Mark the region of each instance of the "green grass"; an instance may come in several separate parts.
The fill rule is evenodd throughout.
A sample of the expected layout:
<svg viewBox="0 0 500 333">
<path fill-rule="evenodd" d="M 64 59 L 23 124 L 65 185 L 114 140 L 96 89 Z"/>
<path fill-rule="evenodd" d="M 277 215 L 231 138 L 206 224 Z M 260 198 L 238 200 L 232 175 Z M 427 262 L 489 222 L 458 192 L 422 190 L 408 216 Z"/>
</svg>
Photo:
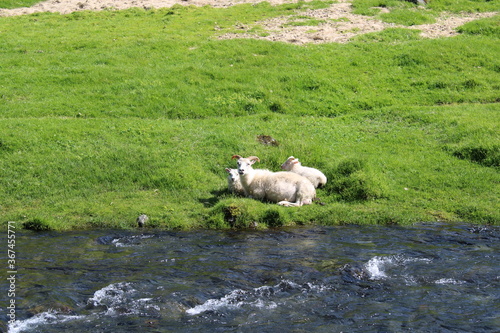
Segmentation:
<svg viewBox="0 0 500 333">
<path fill-rule="evenodd" d="M 499 46 L 496 38 L 464 38 L 418 41 L 387 46 L 383 43 L 299 47 L 253 40 L 217 40 L 214 35 L 233 29 L 233 24 L 238 21 L 235 11 L 245 9 L 245 15 L 254 19 L 268 8 L 264 8 L 245 6 L 230 10 L 179 8 L 155 11 L 133 10 L 121 12 L 79 13 L 63 16 L 55 14 L 42 14 L 16 18 L 5 18 L 0 24 L 3 31 L 0 49 L 3 60 L 0 78 L 2 89 L 0 112 L 3 117 L 34 117 L 47 116 L 70 117 L 118 117 L 129 116 L 145 118 L 161 117 L 182 119 L 212 117 L 224 114 L 241 116 L 271 111 L 286 114 L 324 116 L 328 117 L 393 105 L 429 105 L 471 102 L 496 102 L 500 80 L 497 74 Z M 226 28 L 213 31 L 215 24 Z M 200 16 L 212 18 L 202 20 Z"/>
<path fill-rule="evenodd" d="M 468 221 L 480 223 L 495 223 L 499 222 L 498 193 L 499 141 L 494 126 L 500 121 L 498 104 L 416 108 L 395 108 L 333 118 L 301 117 L 273 114 L 197 120 L 135 119 L 63 119 L 59 118 L 5 119 L 0 122 L 2 130 L 2 219 L 30 222 L 40 219 L 56 229 L 83 227 L 130 227 L 141 212 L 150 215 L 155 226 L 188 228 L 231 225 L 224 218 L 224 210 L 234 205 L 245 212 L 242 226 L 255 221 L 264 223 L 269 212 L 278 212 L 286 223 L 408 223 L 433 220 Z M 329 178 L 329 185 L 317 192 L 324 206 L 318 204 L 298 209 L 288 209 L 248 199 L 236 198 L 226 192 L 225 167 L 235 167 L 231 157 L 235 153 L 245 155 L 256 154 L 262 161 L 260 167 L 278 170 L 281 163 L 291 154 L 299 157 L 305 164 L 319 167 Z M 263 133 L 270 134 L 281 143 L 278 147 L 261 145 L 255 137 Z M 472 149 L 482 150 L 487 157 L 480 159 L 463 153 Z M 477 212 L 477 216 L 471 216 L 463 210 Z"/>
<path fill-rule="evenodd" d="M 459 34 L 460 33 L 472 35 L 478 35 L 493 36 L 499 38 L 500 36 L 500 15 L 496 15 L 496 16 L 489 18 L 481 20 L 473 21 L 464 25 L 458 29 Z"/>
<path fill-rule="evenodd" d="M 351 39 L 352 41 L 363 42 L 374 42 L 395 43 L 399 43 L 405 41 L 415 41 L 421 39 L 420 35 L 420 31 L 415 29 L 397 28 L 388 28 L 384 30 L 379 32 L 362 34 L 355 37 Z"/>
<path fill-rule="evenodd" d="M 31 229 L 131 228 L 140 213 L 150 215 L 150 226 L 169 229 L 264 227 L 315 223 L 329 225 L 348 223 L 407 224 L 422 221 L 443 221 L 499 224 L 499 175 L 500 71 L 498 33 L 498 17 L 472 22 L 460 28 L 460 37 L 426 41 L 402 28 L 357 38 L 353 43 L 298 46 L 254 40 L 217 40 L 217 36 L 270 16 L 299 15 L 301 9 L 325 6 L 320 2 L 272 6 L 265 3 L 220 9 L 175 6 L 171 9 L 82 12 L 67 15 L 45 14 L 0 19 L 0 222 L 14 220 Z M 232 196 L 227 191 L 225 167 L 234 167 L 233 154 L 260 156 L 262 163 L 256 166 L 276 170 L 287 157 L 294 154 L 306 165 L 319 167 L 330 179 L 326 187 L 317 191 L 321 203 L 295 209 Z M 279 146 L 263 146 L 256 138 L 261 135 L 271 135 L 280 142 Z"/>
<path fill-rule="evenodd" d="M 435 17 L 444 11 L 451 13 L 497 12 L 500 7 L 500 0 L 485 1 L 481 0 L 429 0 L 425 8 L 416 4 L 411 1 L 397 0 L 353 0 L 353 12 L 356 14 L 371 16 L 375 16 L 385 22 L 399 24 L 409 26 L 424 24 L 435 23 Z M 389 13 L 382 13 L 381 8 L 389 10 Z"/>
<path fill-rule="evenodd" d="M 385 22 L 405 25 L 408 26 L 427 24 L 435 23 L 435 17 L 432 13 L 424 12 L 417 10 L 399 9 L 395 9 L 388 13 L 384 13 L 380 14 L 380 18 Z"/>
<path fill-rule="evenodd" d="M 11 9 L 21 7 L 30 7 L 37 3 L 42 2 L 39 0 L 0 0 L 0 8 Z"/>
<path fill-rule="evenodd" d="M 466 12 L 470 13 L 479 12 L 498 12 L 500 6 L 500 2 L 497 0 L 485 0 L 487 1 L 479 0 L 435 0 L 433 1 L 429 1 L 428 8 L 432 10 L 440 11 L 444 11 L 457 13 Z"/>
</svg>

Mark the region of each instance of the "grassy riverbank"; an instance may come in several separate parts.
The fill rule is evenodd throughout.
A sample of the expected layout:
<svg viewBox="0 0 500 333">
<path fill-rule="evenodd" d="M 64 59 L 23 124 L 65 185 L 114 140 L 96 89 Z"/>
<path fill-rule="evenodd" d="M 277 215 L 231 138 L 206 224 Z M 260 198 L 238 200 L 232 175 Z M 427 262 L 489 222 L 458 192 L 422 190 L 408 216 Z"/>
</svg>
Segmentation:
<svg viewBox="0 0 500 333">
<path fill-rule="evenodd" d="M 500 106 L 499 15 L 461 26 L 461 36 L 434 40 L 423 39 L 403 28 L 360 37 L 351 43 L 300 46 L 253 40 L 218 40 L 217 36 L 264 18 L 294 13 L 300 9 L 325 6 L 322 2 L 271 7 L 267 4 L 234 6 L 226 9 L 175 7 L 170 9 L 82 12 L 67 15 L 47 14 L 0 18 L 0 215 L 0 221 L 14 220 L 34 229 L 126 228 L 135 226 L 135 218 L 142 213 L 150 215 L 150 226 L 166 228 L 216 228 L 302 224 L 376 223 L 407 224 L 422 221 L 445 221 L 499 224 Z M 320 168 L 330 178 L 327 187 L 318 191 L 321 203 L 294 209 L 232 196 L 227 191 L 225 167 L 233 167 L 232 154 L 260 156 L 260 167 L 275 170 L 290 154 L 300 158 L 303 164 Z M 270 134 L 280 145 L 263 145 L 256 137 Z"/>
</svg>

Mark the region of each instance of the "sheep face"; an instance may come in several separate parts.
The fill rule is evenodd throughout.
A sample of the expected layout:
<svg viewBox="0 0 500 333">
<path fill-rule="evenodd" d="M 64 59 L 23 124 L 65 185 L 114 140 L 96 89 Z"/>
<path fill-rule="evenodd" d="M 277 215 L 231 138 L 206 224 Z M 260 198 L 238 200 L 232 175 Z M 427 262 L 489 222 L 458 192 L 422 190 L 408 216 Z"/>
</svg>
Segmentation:
<svg viewBox="0 0 500 333">
<path fill-rule="evenodd" d="M 228 179 L 230 182 L 234 182 L 238 180 L 239 178 L 239 174 L 237 169 L 233 169 L 225 168 L 226 172 L 228 172 Z"/>
<path fill-rule="evenodd" d="M 234 194 L 239 195 L 244 195 L 244 190 L 242 186 L 240 176 L 237 169 L 231 169 L 227 168 L 225 169 L 228 174 L 227 178 L 228 186 L 229 191 Z"/>
<path fill-rule="evenodd" d="M 252 166 L 255 162 L 260 161 L 258 157 L 254 156 L 251 156 L 247 158 L 244 158 L 238 155 L 233 155 L 233 159 L 237 158 L 239 160 L 237 161 L 238 171 L 239 175 L 242 176 L 247 175 L 247 174 L 252 172 L 253 170 Z"/>
<path fill-rule="evenodd" d="M 239 172 L 240 176 L 243 176 L 249 172 L 253 169 L 252 166 L 254 162 L 250 161 L 246 161 L 246 159 L 242 159 L 244 160 L 240 160 L 237 162 L 238 168 L 238 174 Z"/>
</svg>

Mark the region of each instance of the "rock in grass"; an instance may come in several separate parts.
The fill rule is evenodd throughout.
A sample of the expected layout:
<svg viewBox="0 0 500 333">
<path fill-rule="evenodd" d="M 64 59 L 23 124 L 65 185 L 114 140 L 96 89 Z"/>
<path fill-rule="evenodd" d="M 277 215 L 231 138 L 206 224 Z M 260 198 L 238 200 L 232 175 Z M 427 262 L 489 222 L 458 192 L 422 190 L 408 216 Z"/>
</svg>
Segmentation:
<svg viewBox="0 0 500 333">
<path fill-rule="evenodd" d="M 145 224 L 148 220 L 149 219 L 147 215 L 143 214 L 139 216 L 136 221 L 138 225 L 139 229 L 140 228 L 144 227 Z"/>
<path fill-rule="evenodd" d="M 279 142 L 275 139 L 272 137 L 268 135 L 259 135 L 258 137 L 257 135 L 257 140 L 261 143 L 265 145 L 275 146 L 279 146 Z"/>
</svg>

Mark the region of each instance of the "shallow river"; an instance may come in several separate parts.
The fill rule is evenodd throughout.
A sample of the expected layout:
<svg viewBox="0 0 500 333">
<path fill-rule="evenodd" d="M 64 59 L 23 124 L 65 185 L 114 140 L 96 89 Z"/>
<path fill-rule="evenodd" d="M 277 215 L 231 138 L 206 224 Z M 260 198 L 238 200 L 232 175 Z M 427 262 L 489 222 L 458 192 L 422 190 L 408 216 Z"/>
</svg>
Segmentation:
<svg viewBox="0 0 500 333">
<path fill-rule="evenodd" d="M 130 231 L 90 231 L 66 233 L 16 233 L 16 244 L 18 272 L 16 278 L 16 322 L 8 326 L 10 332 L 298 332 L 500 332 L 500 227 L 423 225 L 409 227 L 353 226 L 300 228 L 260 231 L 219 231 L 167 232 L 146 230 Z M 7 304 L 7 292 L 1 294 L 2 305 Z M 2 306 L 0 314 L 6 320 L 6 307 Z"/>
</svg>

